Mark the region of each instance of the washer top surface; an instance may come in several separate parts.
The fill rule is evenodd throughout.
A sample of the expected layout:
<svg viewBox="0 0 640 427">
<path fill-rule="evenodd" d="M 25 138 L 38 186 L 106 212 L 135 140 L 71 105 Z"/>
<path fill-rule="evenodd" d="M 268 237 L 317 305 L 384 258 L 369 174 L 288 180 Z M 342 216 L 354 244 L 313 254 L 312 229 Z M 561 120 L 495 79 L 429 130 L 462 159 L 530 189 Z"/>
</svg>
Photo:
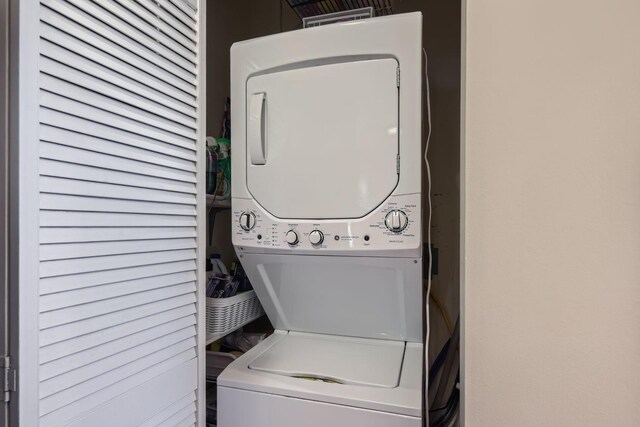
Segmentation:
<svg viewBox="0 0 640 427">
<path fill-rule="evenodd" d="M 267 351 L 261 354 L 249 364 L 249 368 L 266 372 L 293 377 L 339 383 L 379 387 L 394 387 L 398 386 L 405 348 L 404 342 L 357 338 L 342 337 L 300 333 L 290 333 Z"/>
<path fill-rule="evenodd" d="M 330 403 L 417 417 L 422 416 L 422 397 L 423 345 L 419 343 L 390 343 L 385 340 L 369 340 L 276 330 L 275 332 L 232 363 L 217 378 L 218 386 L 302 399 L 322 403 Z M 330 372 L 351 382 L 343 383 L 315 380 L 288 375 L 283 373 L 300 367 L 317 372 Z M 379 348 L 373 343 L 370 351 L 366 351 L 366 342 L 378 341 Z M 331 355 L 343 355 L 343 366 L 338 366 L 337 358 Z M 304 352 L 297 354 L 284 354 L 288 350 L 300 349 Z M 371 384 L 396 382 L 395 386 L 388 387 Z M 384 360 L 389 360 L 392 366 L 383 366 Z M 403 350 L 398 367 L 399 348 Z M 366 368 L 352 366 L 357 362 Z M 323 363 L 322 358 L 332 360 Z M 255 369 L 260 366 L 269 370 Z M 351 368 L 355 372 L 346 372 Z M 389 380 L 394 375 L 396 380 Z M 308 343 L 316 340 L 316 344 Z M 306 353 L 313 350 L 314 354 Z"/>
</svg>

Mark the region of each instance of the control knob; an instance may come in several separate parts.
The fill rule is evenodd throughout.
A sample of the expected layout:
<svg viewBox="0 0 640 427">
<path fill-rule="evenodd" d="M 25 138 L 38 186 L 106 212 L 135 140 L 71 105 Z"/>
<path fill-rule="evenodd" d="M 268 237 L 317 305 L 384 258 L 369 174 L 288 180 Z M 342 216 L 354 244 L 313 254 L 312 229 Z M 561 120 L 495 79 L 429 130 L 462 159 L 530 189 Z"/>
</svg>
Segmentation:
<svg viewBox="0 0 640 427">
<path fill-rule="evenodd" d="M 387 228 L 391 231 L 398 233 L 404 230 L 408 223 L 408 217 L 403 211 L 399 210 L 390 210 L 385 217 L 385 224 Z"/>
<path fill-rule="evenodd" d="M 239 218 L 239 222 L 240 226 L 244 231 L 248 231 L 252 230 L 255 226 L 256 222 L 256 218 L 254 213 L 250 212 L 242 212 Z"/>
<path fill-rule="evenodd" d="M 323 242 L 324 238 L 324 237 L 323 233 L 319 230 L 313 230 L 309 235 L 309 241 L 310 241 L 312 245 L 319 245 Z"/>
<path fill-rule="evenodd" d="M 285 234 L 285 239 L 288 244 L 292 246 L 297 244 L 299 241 L 298 235 L 295 230 L 290 230 Z"/>
</svg>

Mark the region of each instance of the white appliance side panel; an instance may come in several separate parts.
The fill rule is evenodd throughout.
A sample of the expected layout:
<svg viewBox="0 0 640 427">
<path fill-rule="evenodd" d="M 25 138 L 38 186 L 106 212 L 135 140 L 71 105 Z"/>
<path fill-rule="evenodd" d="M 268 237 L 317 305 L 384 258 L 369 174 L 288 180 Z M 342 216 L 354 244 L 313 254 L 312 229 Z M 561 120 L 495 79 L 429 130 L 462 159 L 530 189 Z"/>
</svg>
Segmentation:
<svg viewBox="0 0 640 427">
<path fill-rule="evenodd" d="M 244 253 L 240 260 L 269 318 L 276 329 L 334 335 L 416 342 L 422 342 L 422 270 L 421 259 L 395 258 L 278 255 Z"/>
<path fill-rule="evenodd" d="M 421 418 L 376 411 L 353 407 L 275 395 L 225 387 L 218 387 L 217 401 L 218 407 L 218 427 L 227 427 L 249 426 L 256 427 L 325 427 L 329 426 L 404 427 L 420 427 L 422 423 Z"/>
<path fill-rule="evenodd" d="M 247 83 L 247 185 L 254 198 L 267 211 L 279 218 L 321 219 L 332 218 L 359 218 L 374 210 L 391 194 L 398 182 L 397 158 L 398 154 L 398 112 L 397 61 L 392 58 L 347 62 L 294 69 L 250 77 Z M 260 161 L 256 164 L 256 150 L 260 155 Z"/>
<path fill-rule="evenodd" d="M 422 56 L 422 14 L 412 13 L 342 23 L 282 33 L 234 44 L 231 49 L 231 113 L 234 118 L 245 117 L 249 107 L 246 101 L 246 84 L 250 77 L 261 73 L 282 71 L 294 68 L 325 65 L 330 63 L 387 57 L 396 58 L 400 68 L 399 106 L 399 126 L 400 176 L 394 194 L 406 194 L 419 193 L 421 189 L 422 151 Z M 247 130 L 245 121 L 236 119 L 232 121 L 233 146 L 232 167 L 232 184 L 234 197 L 247 199 L 252 197 L 247 185 Z M 318 179 L 322 180 L 324 174 L 318 173 Z"/>
<path fill-rule="evenodd" d="M 195 10 L 178 1 L 138 2 L 104 2 L 28 0 L 20 4 L 20 51 L 28 60 L 20 60 L 20 200 L 19 361 L 20 425 L 34 426 L 139 424 L 164 411 L 191 420 L 202 417 L 203 377 L 197 374 L 204 366 L 197 354 L 204 344 L 203 305 L 197 301 L 204 278 L 204 185 L 204 86 L 204 8 L 201 0 Z"/>
</svg>

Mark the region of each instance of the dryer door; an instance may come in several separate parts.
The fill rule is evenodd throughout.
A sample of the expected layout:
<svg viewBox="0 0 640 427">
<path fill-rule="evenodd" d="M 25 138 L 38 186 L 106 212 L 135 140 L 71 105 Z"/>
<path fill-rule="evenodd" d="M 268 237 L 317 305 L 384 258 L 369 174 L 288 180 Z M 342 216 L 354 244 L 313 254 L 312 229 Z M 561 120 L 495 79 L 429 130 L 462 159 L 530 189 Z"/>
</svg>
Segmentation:
<svg viewBox="0 0 640 427">
<path fill-rule="evenodd" d="M 398 63 L 394 58 L 372 60 L 339 63 L 288 70 L 251 77 L 247 83 L 247 186 L 252 195 L 263 208 L 278 218 L 314 219 L 360 218 L 377 208 L 392 192 L 398 183 L 398 98 L 397 75 Z"/>
</svg>

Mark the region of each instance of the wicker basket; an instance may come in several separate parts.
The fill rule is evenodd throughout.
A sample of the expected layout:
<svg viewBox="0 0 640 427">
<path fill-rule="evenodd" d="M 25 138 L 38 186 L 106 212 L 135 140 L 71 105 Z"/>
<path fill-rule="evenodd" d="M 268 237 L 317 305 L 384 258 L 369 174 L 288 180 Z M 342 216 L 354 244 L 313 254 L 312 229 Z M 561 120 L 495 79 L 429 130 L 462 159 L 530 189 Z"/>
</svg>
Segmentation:
<svg viewBox="0 0 640 427">
<path fill-rule="evenodd" d="M 206 323 L 207 335 L 212 335 L 221 336 L 231 332 L 243 325 L 263 315 L 264 311 L 254 291 L 252 290 L 227 298 L 206 298 Z"/>
</svg>

